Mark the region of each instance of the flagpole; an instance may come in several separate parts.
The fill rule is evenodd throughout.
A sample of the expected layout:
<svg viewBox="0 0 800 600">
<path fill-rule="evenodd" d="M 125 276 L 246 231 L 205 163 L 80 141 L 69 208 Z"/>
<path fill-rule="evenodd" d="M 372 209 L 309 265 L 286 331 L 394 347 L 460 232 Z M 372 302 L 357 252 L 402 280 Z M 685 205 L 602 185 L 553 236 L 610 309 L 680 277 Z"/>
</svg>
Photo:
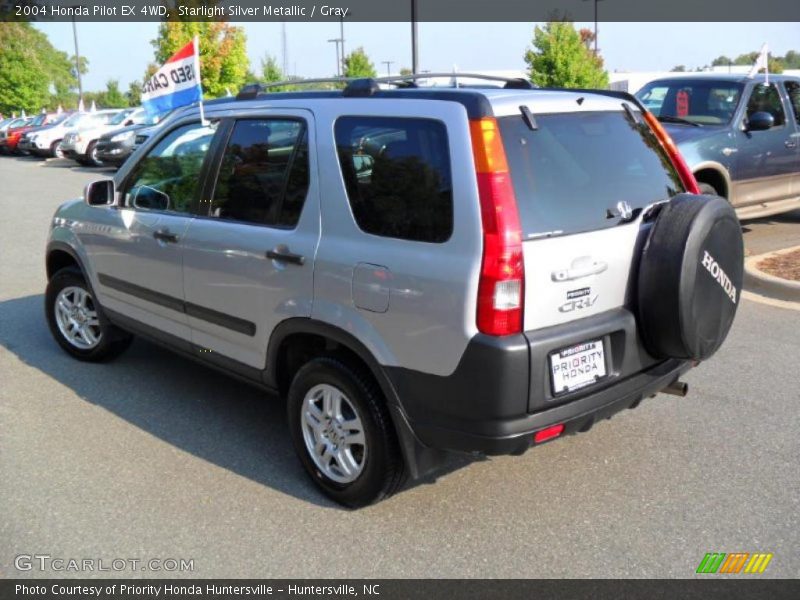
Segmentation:
<svg viewBox="0 0 800 600">
<path fill-rule="evenodd" d="M 199 108 L 201 120 L 201 124 L 204 126 L 208 125 L 208 121 L 206 121 L 204 113 L 202 85 L 200 75 L 199 52 L 199 36 L 195 35 L 193 40 L 194 46 L 194 64 L 195 76 L 200 87 L 200 95 Z"/>
</svg>

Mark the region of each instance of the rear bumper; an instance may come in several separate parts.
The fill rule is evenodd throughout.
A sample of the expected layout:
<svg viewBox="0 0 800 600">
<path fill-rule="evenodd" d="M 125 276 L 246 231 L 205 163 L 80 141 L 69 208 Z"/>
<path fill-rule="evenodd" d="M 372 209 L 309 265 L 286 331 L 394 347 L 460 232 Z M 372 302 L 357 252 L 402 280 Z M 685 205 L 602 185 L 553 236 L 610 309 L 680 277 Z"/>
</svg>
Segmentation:
<svg viewBox="0 0 800 600">
<path fill-rule="evenodd" d="M 410 425 L 420 443 L 430 448 L 490 454 L 520 454 L 533 445 L 533 433 L 553 425 L 564 424 L 563 435 L 587 431 L 598 421 L 605 419 L 626 408 L 634 408 L 643 400 L 666 388 L 692 367 L 689 362 L 678 360 L 656 361 L 641 347 L 632 314 L 622 309 L 546 330 L 502 338 L 479 335 L 471 340 L 461 362 L 452 375 L 440 377 L 398 368 L 385 368 Z M 546 359 L 551 351 L 597 337 L 605 339 L 609 376 L 596 384 L 561 397 L 552 397 Z"/>
</svg>

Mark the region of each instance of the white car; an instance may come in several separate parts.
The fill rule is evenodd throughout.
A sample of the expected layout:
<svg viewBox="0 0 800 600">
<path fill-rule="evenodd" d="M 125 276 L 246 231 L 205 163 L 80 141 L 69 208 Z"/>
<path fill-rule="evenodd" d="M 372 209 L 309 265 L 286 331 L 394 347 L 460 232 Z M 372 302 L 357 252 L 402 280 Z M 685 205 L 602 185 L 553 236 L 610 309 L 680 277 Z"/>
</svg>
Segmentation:
<svg viewBox="0 0 800 600">
<path fill-rule="evenodd" d="M 102 135 L 110 131 L 134 122 L 128 123 L 137 111 L 142 109 L 127 109 L 117 110 L 102 110 L 91 113 L 84 113 L 76 127 L 65 134 L 60 145 L 60 150 L 64 157 L 75 160 L 82 165 L 101 166 L 102 162 L 96 156 L 96 143 Z"/>
</svg>

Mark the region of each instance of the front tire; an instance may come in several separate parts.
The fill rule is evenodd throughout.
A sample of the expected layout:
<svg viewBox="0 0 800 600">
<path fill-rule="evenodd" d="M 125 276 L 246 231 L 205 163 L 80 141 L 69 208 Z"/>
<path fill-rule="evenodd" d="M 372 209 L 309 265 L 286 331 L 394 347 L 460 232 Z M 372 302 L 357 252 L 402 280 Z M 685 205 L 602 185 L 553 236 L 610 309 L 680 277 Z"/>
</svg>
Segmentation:
<svg viewBox="0 0 800 600">
<path fill-rule="evenodd" d="M 85 162 L 86 166 L 99 167 L 103 166 L 103 162 L 98 158 L 97 153 L 96 141 L 92 141 L 89 145 L 86 152 L 86 157 Z"/>
<path fill-rule="evenodd" d="M 61 140 L 57 140 L 51 144 L 50 150 L 53 157 L 60 159 L 63 159 L 64 157 L 63 151 L 61 149 Z"/>
<path fill-rule="evenodd" d="M 60 346 L 73 357 L 83 361 L 96 362 L 110 359 L 122 353 L 131 344 L 132 336 L 111 324 L 104 315 L 100 306 L 94 298 L 93 292 L 86 282 L 80 270 L 74 267 L 67 267 L 57 272 L 48 283 L 45 295 L 45 309 L 47 321 L 52 335 Z"/>
<path fill-rule="evenodd" d="M 288 400 L 288 419 L 291 434 L 297 454 L 310 477 L 325 494 L 338 503 L 351 508 L 359 508 L 387 498 L 399 489 L 404 480 L 404 464 L 385 400 L 378 386 L 364 370 L 336 358 L 322 357 L 310 361 L 299 370 L 291 384 Z"/>
</svg>

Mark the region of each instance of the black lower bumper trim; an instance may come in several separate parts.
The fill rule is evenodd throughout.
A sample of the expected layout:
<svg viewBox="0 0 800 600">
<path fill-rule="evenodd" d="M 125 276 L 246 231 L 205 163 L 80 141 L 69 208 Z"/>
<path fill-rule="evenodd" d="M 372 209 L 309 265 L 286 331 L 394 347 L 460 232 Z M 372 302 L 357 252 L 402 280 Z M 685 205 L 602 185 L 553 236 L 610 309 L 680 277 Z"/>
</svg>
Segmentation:
<svg viewBox="0 0 800 600">
<path fill-rule="evenodd" d="M 623 409 L 636 407 L 644 399 L 657 393 L 675 381 L 692 367 L 689 362 L 675 360 L 668 360 L 648 370 L 618 382 L 613 386 L 560 406 L 515 418 L 476 423 L 470 428 L 452 429 L 443 424 L 420 421 L 412 422 L 413 430 L 422 443 L 433 448 L 467 452 L 478 452 L 491 455 L 520 454 L 532 446 L 534 433 L 551 425 L 564 424 L 563 435 L 587 431 L 598 421 L 609 418 Z"/>
</svg>

